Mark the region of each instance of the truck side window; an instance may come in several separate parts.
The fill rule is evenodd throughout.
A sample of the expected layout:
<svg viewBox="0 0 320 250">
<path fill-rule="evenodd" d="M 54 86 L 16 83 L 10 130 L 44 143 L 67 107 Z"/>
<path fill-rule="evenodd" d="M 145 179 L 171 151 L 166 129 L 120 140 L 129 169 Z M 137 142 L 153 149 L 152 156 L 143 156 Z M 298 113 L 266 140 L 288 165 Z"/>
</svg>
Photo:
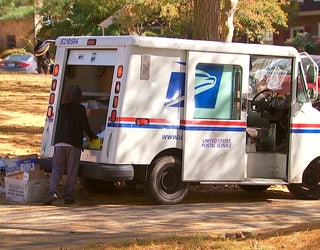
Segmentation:
<svg viewBox="0 0 320 250">
<path fill-rule="evenodd" d="M 221 65 L 204 63 L 200 63 L 196 65 L 195 86 L 195 105 L 194 118 L 199 119 L 240 119 L 240 113 L 241 79 L 242 71 L 240 66 L 232 65 Z"/>
<path fill-rule="evenodd" d="M 299 64 L 299 73 L 297 79 L 297 90 L 296 95 L 297 101 L 301 102 L 303 103 L 309 101 L 307 100 L 306 87 L 304 86 L 303 75 L 302 71 L 303 71 L 301 64 Z"/>
</svg>

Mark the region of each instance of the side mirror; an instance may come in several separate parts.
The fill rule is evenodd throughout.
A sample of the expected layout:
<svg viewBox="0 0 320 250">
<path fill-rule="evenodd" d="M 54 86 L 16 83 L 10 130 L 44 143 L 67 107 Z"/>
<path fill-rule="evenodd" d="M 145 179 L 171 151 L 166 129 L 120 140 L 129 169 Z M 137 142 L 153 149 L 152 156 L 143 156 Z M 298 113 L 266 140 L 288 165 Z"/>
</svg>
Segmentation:
<svg viewBox="0 0 320 250">
<path fill-rule="evenodd" d="M 316 75 L 317 77 L 316 69 L 315 65 L 308 65 L 307 68 L 307 82 L 310 83 L 315 83 L 316 81 Z"/>
<path fill-rule="evenodd" d="M 307 91 L 307 95 L 309 100 L 315 100 L 317 98 L 317 94 L 315 89 L 313 88 L 309 88 Z"/>
</svg>

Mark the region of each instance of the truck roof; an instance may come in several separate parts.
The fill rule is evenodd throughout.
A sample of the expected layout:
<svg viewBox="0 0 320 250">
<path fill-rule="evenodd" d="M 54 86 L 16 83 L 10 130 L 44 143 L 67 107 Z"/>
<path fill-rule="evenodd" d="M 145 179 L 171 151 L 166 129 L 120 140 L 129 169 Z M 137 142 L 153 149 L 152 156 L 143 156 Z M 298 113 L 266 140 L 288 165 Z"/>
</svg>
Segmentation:
<svg viewBox="0 0 320 250">
<path fill-rule="evenodd" d="M 269 55 L 294 57 L 299 55 L 298 51 L 294 47 L 288 46 L 281 46 L 257 44 L 239 43 L 233 43 L 212 41 L 196 40 L 173 38 L 138 36 L 61 36 L 56 39 L 56 46 L 83 48 L 88 48 L 88 47 L 97 49 L 106 48 L 114 48 L 126 46 L 136 46 L 150 48 L 173 49 L 186 50 L 210 52 L 242 54 L 261 55 L 265 55 L 266 53 Z M 95 41 L 97 42 L 93 45 L 87 45 L 88 40 Z"/>
</svg>

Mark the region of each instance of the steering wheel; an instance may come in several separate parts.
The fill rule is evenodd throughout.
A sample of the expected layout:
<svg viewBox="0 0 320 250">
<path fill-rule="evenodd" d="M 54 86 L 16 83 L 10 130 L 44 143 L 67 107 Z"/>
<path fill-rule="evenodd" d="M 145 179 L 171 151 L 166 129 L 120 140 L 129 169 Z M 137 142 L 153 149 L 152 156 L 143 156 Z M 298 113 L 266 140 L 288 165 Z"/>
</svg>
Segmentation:
<svg viewBox="0 0 320 250">
<path fill-rule="evenodd" d="M 261 91 L 254 96 L 251 102 L 251 109 L 254 111 L 259 112 L 264 111 L 272 106 L 272 103 L 275 99 L 275 94 L 273 90 L 271 89 L 265 89 Z M 260 98 L 258 100 L 258 97 L 262 97 Z M 265 94 L 264 95 L 264 96 L 261 95 Z"/>
</svg>

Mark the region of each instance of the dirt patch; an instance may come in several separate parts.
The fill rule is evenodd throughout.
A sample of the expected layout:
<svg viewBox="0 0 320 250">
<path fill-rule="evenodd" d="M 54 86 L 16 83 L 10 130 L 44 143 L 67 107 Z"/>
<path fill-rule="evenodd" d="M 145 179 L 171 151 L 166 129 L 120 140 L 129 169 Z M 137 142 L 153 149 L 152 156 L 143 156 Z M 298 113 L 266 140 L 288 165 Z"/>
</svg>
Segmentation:
<svg viewBox="0 0 320 250">
<path fill-rule="evenodd" d="M 21 155 L 35 153 L 39 155 L 41 143 L 41 136 L 45 120 L 51 80 L 51 75 L 21 74 L 8 74 L 2 73 L 0 76 L 0 157 Z"/>
</svg>

